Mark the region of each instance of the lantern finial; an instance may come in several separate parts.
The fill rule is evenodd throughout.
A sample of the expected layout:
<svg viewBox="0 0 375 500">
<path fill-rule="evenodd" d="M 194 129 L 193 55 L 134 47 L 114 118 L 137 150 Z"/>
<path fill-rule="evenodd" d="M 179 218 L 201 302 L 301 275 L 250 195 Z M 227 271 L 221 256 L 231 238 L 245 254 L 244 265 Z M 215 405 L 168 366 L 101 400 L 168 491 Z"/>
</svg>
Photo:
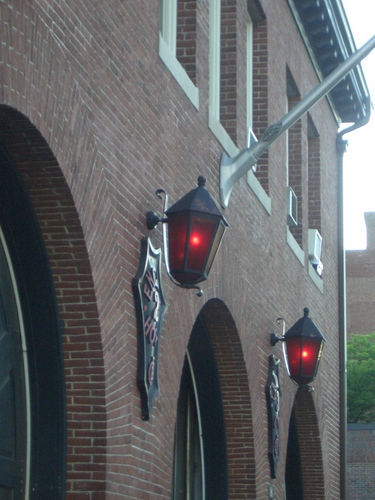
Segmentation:
<svg viewBox="0 0 375 500">
<path fill-rule="evenodd" d="M 206 178 L 204 176 L 200 175 L 198 178 L 197 183 L 199 187 L 205 187 L 206 183 Z"/>
</svg>

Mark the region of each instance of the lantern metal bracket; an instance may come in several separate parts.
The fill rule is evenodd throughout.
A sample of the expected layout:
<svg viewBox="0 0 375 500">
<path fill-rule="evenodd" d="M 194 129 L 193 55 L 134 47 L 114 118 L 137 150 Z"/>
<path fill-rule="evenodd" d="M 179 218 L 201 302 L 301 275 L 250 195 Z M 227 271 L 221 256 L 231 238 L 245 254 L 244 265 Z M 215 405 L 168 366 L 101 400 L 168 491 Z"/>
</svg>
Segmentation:
<svg viewBox="0 0 375 500">
<path fill-rule="evenodd" d="M 283 318 L 279 317 L 276 321 L 278 324 L 282 324 L 282 329 L 283 333 L 281 338 L 277 334 L 273 333 L 270 334 L 270 340 L 271 346 L 275 346 L 279 341 L 285 341 L 285 321 Z"/>
<path fill-rule="evenodd" d="M 164 258 L 166 271 L 169 278 L 173 284 L 181 288 L 197 290 L 196 294 L 199 298 L 203 295 L 203 291 L 200 287 L 193 285 L 182 285 L 176 281 L 173 277 L 170 272 L 169 263 L 169 258 L 167 240 L 167 236 L 166 225 L 168 222 L 168 218 L 166 217 L 159 218 L 156 213 L 152 211 L 148 211 L 146 214 L 146 225 L 148 230 L 152 230 L 155 229 L 158 223 L 163 223 L 163 241 L 165 260 Z M 162 199 L 164 194 L 164 199 L 163 216 L 167 212 L 169 199 L 168 195 L 164 189 L 157 189 L 155 193 L 159 199 Z"/>
</svg>

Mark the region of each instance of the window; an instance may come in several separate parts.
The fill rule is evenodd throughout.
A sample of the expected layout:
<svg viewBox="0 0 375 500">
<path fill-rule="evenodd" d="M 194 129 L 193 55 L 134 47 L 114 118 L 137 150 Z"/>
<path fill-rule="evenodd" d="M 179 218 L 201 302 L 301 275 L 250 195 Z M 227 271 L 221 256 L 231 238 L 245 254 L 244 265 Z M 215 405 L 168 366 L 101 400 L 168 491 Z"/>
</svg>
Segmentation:
<svg viewBox="0 0 375 500">
<path fill-rule="evenodd" d="M 302 201 L 302 170 L 303 166 L 302 149 L 302 122 L 300 118 L 286 133 L 287 143 L 287 184 L 288 188 L 287 193 L 287 221 L 290 231 L 301 248 L 303 244 L 303 224 Z M 296 85 L 288 69 L 287 72 L 287 112 L 291 111 L 300 100 L 300 95 Z M 290 213 L 295 206 L 294 214 Z"/>
<path fill-rule="evenodd" d="M 161 0 L 160 21 L 159 50 L 159 54 L 161 58 L 192 103 L 199 110 L 199 93 L 196 82 L 196 0 Z"/>
<path fill-rule="evenodd" d="M 257 7 L 253 1 L 249 0 L 248 7 L 252 22 L 248 24 L 248 34 L 247 63 L 248 67 L 247 114 L 247 125 L 250 125 L 256 137 L 260 138 L 269 125 L 268 110 L 268 53 L 267 42 L 268 36 L 267 21 L 264 16 L 264 13 L 258 11 Z M 248 182 L 261 201 L 268 213 L 271 214 L 271 201 L 268 195 L 269 189 L 268 150 L 262 154 L 257 163 L 257 167 L 255 175 L 251 172 L 248 175 Z M 248 79 L 252 73 L 252 78 L 251 83 Z"/>
<path fill-rule="evenodd" d="M 12 267 L 2 232 L 0 232 L 0 372 L 0 498 L 6 500 L 23 498 L 26 490 L 28 491 L 30 463 L 29 459 L 30 449 L 30 408 L 28 398 L 28 386 L 25 367 L 27 363 L 24 334 L 18 294 Z"/>
<path fill-rule="evenodd" d="M 202 317 L 198 316 L 190 338 L 182 372 L 177 410 L 175 433 L 173 476 L 173 499 L 178 500 L 202 500 L 207 499 L 228 500 L 228 472 L 226 439 L 222 395 L 218 370 L 210 337 Z"/>
<path fill-rule="evenodd" d="M 199 408 L 191 364 L 190 357 L 187 355 L 185 359 L 179 394 L 176 424 L 175 434 L 174 463 L 174 485 L 173 498 L 177 500 L 183 498 L 189 500 L 196 500 L 204 498 L 204 474 L 203 453 L 202 434 Z"/>
<path fill-rule="evenodd" d="M 253 54 L 253 24 L 252 20 L 250 16 L 248 16 L 247 29 L 247 52 L 246 56 L 247 60 L 247 73 L 246 92 L 247 124 L 247 128 L 253 128 Z"/>
<path fill-rule="evenodd" d="M 307 119 L 308 141 L 308 220 L 308 247 L 309 269 L 310 275 L 316 283 L 316 276 L 322 277 L 323 267 L 321 259 L 322 246 L 321 225 L 321 173 L 320 138 L 317 130 L 309 113 Z M 318 280 L 317 284 L 320 288 L 321 284 Z M 310 270 L 312 266 L 314 271 Z"/>
<path fill-rule="evenodd" d="M 300 262 L 303 267 L 305 264 L 305 256 L 303 250 L 303 224 L 304 218 L 302 200 L 303 187 L 302 183 L 303 169 L 302 144 L 302 121 L 300 119 L 286 131 L 286 176 L 287 180 L 286 197 L 286 213 L 287 235 L 287 241 L 292 250 Z M 288 68 L 287 67 L 286 78 L 286 82 L 287 112 L 291 111 L 300 100 L 300 95 L 296 84 Z"/>
<path fill-rule="evenodd" d="M 210 0 L 209 9 L 210 9 L 209 20 L 210 33 L 209 40 L 210 47 L 209 54 L 209 126 L 229 156 L 234 156 L 239 152 L 234 142 L 236 138 L 236 117 L 237 83 L 236 58 L 236 35 L 236 5 L 234 0 Z"/>
<path fill-rule="evenodd" d="M 258 119 L 267 120 L 267 111 L 266 107 L 260 103 L 260 99 L 264 99 L 265 91 L 267 84 L 262 78 L 267 78 L 267 64 L 264 65 L 264 56 L 262 57 L 259 51 L 264 51 L 265 44 L 261 42 L 262 38 L 260 37 L 258 42 L 258 37 L 263 31 L 261 27 L 255 26 L 251 16 L 249 14 L 247 24 L 247 40 L 246 63 L 246 124 L 249 132 L 247 144 L 247 148 L 251 145 L 250 134 L 250 129 L 256 138 L 255 128 L 258 134 L 260 133 Z M 247 180 L 248 184 L 265 209 L 268 214 L 271 214 L 271 201 L 265 189 L 268 189 L 267 152 L 265 152 L 259 160 L 256 169 L 248 171 Z M 254 108 L 258 110 L 258 113 L 254 113 Z"/>
<path fill-rule="evenodd" d="M 321 176 L 320 153 L 320 137 L 310 115 L 308 115 L 308 224 L 309 228 L 314 228 L 321 232 Z"/>
<path fill-rule="evenodd" d="M 197 38 L 196 34 L 197 22 L 196 16 L 197 6 L 197 0 L 177 0 L 177 29 L 176 52 L 176 57 L 188 75 L 192 82 L 196 85 L 196 44 Z"/>
</svg>

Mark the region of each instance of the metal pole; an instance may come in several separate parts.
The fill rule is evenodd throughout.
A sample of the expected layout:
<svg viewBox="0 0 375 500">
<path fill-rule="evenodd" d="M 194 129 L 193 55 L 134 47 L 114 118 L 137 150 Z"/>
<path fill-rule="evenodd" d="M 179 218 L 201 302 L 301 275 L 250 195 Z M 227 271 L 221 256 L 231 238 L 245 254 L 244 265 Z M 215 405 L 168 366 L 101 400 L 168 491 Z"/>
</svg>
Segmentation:
<svg viewBox="0 0 375 500">
<path fill-rule="evenodd" d="M 225 208 L 228 206 L 230 194 L 234 186 L 242 176 L 246 174 L 256 163 L 258 159 L 283 132 L 287 130 L 310 109 L 315 104 L 328 93 L 356 66 L 375 48 L 375 35 L 372 38 L 343 62 L 314 89 L 309 93 L 290 111 L 276 123 L 268 127 L 260 140 L 248 148 L 241 151 L 236 157 L 232 158 L 223 153 L 221 160 L 220 171 L 220 195 L 222 207 Z"/>
</svg>

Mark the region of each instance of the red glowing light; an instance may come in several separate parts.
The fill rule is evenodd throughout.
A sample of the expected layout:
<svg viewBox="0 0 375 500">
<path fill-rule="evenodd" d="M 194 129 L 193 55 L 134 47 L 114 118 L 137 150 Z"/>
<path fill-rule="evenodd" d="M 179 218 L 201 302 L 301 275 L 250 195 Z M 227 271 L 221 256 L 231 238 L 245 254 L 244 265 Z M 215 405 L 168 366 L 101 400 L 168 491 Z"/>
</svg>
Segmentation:
<svg viewBox="0 0 375 500">
<path fill-rule="evenodd" d="M 302 352 L 302 356 L 303 358 L 307 358 L 309 356 L 309 352 L 307 350 L 303 350 Z"/>
<path fill-rule="evenodd" d="M 192 235 L 191 238 L 191 243 L 196 246 L 198 246 L 201 242 L 200 236 L 198 235 Z"/>
</svg>

